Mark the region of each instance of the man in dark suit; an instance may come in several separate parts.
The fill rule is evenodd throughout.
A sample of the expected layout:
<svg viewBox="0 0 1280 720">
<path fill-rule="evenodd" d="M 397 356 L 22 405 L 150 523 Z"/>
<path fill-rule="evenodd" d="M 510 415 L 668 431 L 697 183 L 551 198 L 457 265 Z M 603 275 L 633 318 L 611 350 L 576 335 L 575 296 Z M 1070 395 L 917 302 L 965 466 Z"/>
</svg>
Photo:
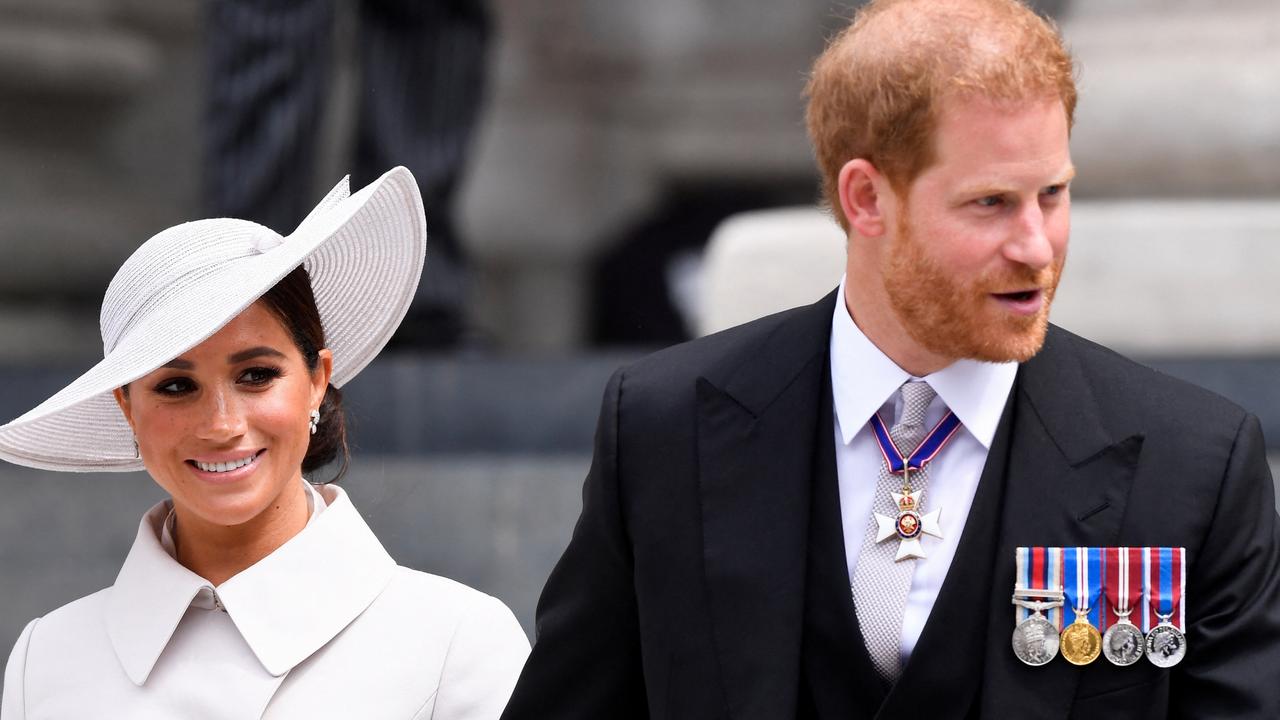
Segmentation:
<svg viewBox="0 0 1280 720">
<path fill-rule="evenodd" d="M 1280 539 L 1261 433 L 1256 418 L 1221 398 L 1148 369 L 1046 323 L 1067 247 L 1072 166 L 1067 143 L 1076 100 L 1072 63 L 1054 29 L 1016 0 L 883 0 L 870 3 L 816 61 L 809 87 L 808 123 L 828 202 L 849 239 L 845 281 L 826 299 L 656 354 L 616 373 L 606 391 L 581 519 L 539 602 L 537 642 L 504 718 L 736 718 L 1271 718 L 1280 717 Z M 1169 670 L 1145 661 L 1123 668 L 1101 659 L 1080 668 L 1059 658 L 1037 668 L 1019 661 L 1011 647 L 1016 546 L 1186 547 L 1186 659 Z M 906 478 L 892 465 L 898 452 L 917 462 Z"/>
</svg>

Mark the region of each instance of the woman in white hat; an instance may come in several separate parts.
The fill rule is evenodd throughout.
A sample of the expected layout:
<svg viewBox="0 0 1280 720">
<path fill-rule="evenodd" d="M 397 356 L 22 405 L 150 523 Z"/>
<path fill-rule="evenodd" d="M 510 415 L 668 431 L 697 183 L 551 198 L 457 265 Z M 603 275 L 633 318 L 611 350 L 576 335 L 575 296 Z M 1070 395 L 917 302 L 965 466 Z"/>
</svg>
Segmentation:
<svg viewBox="0 0 1280 720">
<path fill-rule="evenodd" d="M 149 510 L 114 585 L 33 620 L 20 635 L 6 667 L 1 720 L 96 717 L 149 718 L 498 718 L 528 652 L 527 639 L 503 603 L 452 581 L 396 566 L 337 485 L 312 486 L 303 476 L 345 456 L 340 387 L 369 363 L 393 333 L 408 308 L 422 270 L 427 232 L 417 186 L 409 172 L 399 167 L 349 198 L 345 180 L 286 238 L 252 222 L 224 219 L 198 221 L 166 230 L 147 241 L 123 264 L 107 290 L 100 318 L 106 358 L 59 393 L 0 430 L 0 458 L 26 466 L 65 471 L 147 471 L 172 498 Z"/>
</svg>

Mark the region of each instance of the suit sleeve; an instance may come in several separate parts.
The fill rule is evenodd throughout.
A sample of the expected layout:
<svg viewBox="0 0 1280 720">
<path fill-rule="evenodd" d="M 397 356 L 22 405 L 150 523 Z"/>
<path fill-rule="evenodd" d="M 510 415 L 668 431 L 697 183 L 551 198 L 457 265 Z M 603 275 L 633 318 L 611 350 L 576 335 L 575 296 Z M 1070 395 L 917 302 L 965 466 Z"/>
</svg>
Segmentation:
<svg viewBox="0 0 1280 720">
<path fill-rule="evenodd" d="M 1188 652 L 1183 662 L 1175 668 L 1171 684 L 1170 717 L 1182 719 L 1235 718 L 1280 718 L 1280 685 L 1276 674 L 1280 664 L 1280 534 L 1274 502 L 1274 487 L 1257 418 L 1249 414 L 1239 427 L 1220 488 L 1218 500 L 1198 558 L 1189 558 L 1187 594 Z"/>
<path fill-rule="evenodd" d="M 3 695 L 0 699 L 0 720 L 22 720 L 26 717 L 25 700 L 25 684 L 27 653 L 32 633 L 39 619 L 38 618 L 28 623 L 17 640 L 9 658 L 4 677 Z"/>
<path fill-rule="evenodd" d="M 528 641 L 516 618 L 503 603 L 495 598 L 484 596 L 481 602 L 476 602 L 459 624 L 448 650 L 431 714 L 431 720 L 493 720 L 498 717 L 507 701 L 529 651 Z"/>
<path fill-rule="evenodd" d="M 641 664 L 637 608 L 633 577 L 633 555 L 624 521 L 619 484 L 619 416 L 624 388 L 624 371 L 618 371 L 608 383 L 597 428 L 593 459 L 583 488 L 583 508 L 570 542 L 548 580 L 538 604 L 535 645 L 502 720 L 581 720 L 648 718 Z"/>
</svg>

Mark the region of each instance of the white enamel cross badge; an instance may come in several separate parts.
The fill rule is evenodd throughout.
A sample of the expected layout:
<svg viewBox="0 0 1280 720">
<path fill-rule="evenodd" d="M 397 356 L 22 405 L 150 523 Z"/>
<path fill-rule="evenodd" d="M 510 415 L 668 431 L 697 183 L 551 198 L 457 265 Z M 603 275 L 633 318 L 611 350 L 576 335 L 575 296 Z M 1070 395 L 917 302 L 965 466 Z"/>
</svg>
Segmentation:
<svg viewBox="0 0 1280 720">
<path fill-rule="evenodd" d="M 896 517 L 891 517 L 878 513 L 874 514 L 878 527 L 876 542 L 882 542 L 896 536 L 900 539 L 899 545 L 894 562 L 910 558 L 922 558 L 926 557 L 920 541 L 922 535 L 927 534 L 942 539 L 939 521 L 940 508 L 924 515 L 919 512 L 919 503 L 920 491 L 909 492 L 891 494 L 899 511 Z"/>
</svg>

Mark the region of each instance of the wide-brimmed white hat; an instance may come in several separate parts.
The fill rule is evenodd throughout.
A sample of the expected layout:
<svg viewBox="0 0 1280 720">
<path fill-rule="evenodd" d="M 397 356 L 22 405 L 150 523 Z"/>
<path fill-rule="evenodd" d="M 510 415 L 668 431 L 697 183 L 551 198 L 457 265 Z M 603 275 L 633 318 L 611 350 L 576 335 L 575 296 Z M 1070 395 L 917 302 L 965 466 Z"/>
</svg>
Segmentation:
<svg viewBox="0 0 1280 720">
<path fill-rule="evenodd" d="M 333 352 L 332 385 L 342 386 L 370 362 L 390 338 L 409 308 L 424 265 L 427 232 L 421 198 L 414 178 L 406 168 L 397 167 L 352 196 L 344 178 L 287 238 L 254 222 L 234 219 L 197 220 L 167 229 L 144 242 L 121 267 L 106 290 L 100 317 L 105 359 L 43 403 L 0 428 L 0 458 L 25 466 L 58 471 L 133 471 L 143 469 L 129 427 L 111 392 L 151 372 L 210 337 L 301 264 L 308 271 L 329 349 Z"/>
</svg>

